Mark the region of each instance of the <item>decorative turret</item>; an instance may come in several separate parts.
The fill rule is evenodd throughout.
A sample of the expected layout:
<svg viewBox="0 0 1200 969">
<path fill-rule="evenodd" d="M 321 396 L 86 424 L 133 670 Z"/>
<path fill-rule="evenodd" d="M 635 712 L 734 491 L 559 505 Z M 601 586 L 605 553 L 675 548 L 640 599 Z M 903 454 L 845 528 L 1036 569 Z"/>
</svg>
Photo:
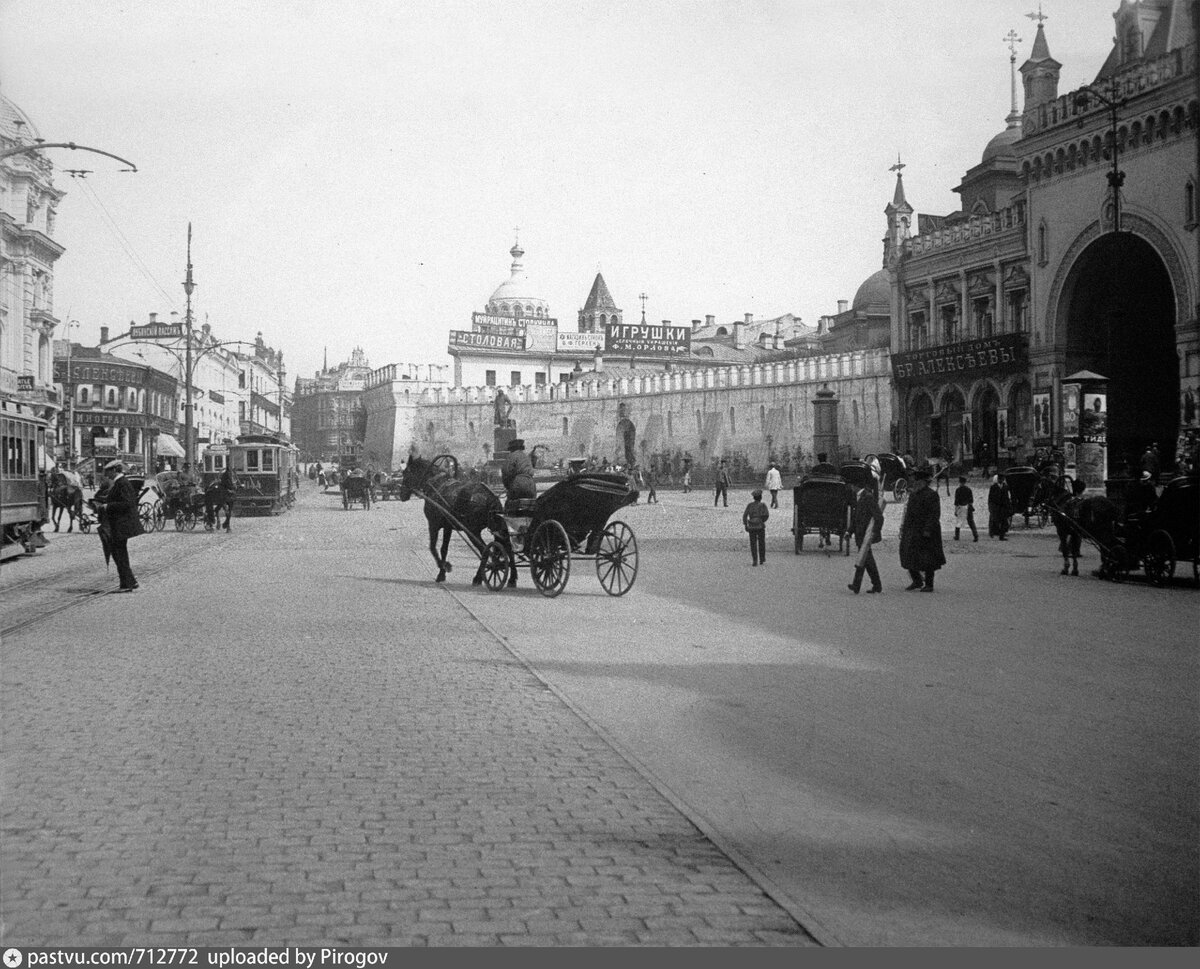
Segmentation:
<svg viewBox="0 0 1200 969">
<path fill-rule="evenodd" d="M 905 166 L 898 156 L 897 161 L 889 170 L 896 172 L 896 185 L 892 202 L 885 208 L 888 224 L 887 234 L 884 239 L 886 264 L 886 255 L 889 250 L 898 249 L 910 236 L 911 221 L 914 210 L 906 201 L 902 177 L 902 170 Z"/>
<path fill-rule="evenodd" d="M 601 274 L 598 272 L 584 305 L 578 314 L 578 332 L 603 332 L 606 325 L 611 323 L 620 324 L 623 313 L 616 305 Z"/>
<path fill-rule="evenodd" d="M 1053 102 L 1058 96 L 1058 83 L 1062 65 L 1050 55 L 1044 31 L 1043 22 L 1047 18 L 1042 14 L 1039 6 L 1038 14 L 1027 14 L 1030 18 L 1038 21 L 1037 32 L 1030 58 L 1019 68 L 1023 78 L 1025 100 L 1024 109 L 1027 114 L 1035 107 Z"/>
</svg>

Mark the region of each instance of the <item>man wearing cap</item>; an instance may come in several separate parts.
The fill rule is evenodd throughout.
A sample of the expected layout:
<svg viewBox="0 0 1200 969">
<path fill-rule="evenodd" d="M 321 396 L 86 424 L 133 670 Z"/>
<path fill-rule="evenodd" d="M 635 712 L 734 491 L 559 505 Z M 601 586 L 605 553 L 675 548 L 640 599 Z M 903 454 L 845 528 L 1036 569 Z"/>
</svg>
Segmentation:
<svg viewBox="0 0 1200 969">
<path fill-rule="evenodd" d="M 519 499 L 536 499 L 536 488 L 533 478 L 533 468 L 531 459 L 524 449 L 524 440 L 517 438 L 508 443 L 508 453 L 501 471 L 501 479 L 506 492 L 506 512 L 512 513 L 516 508 L 515 502 Z"/>
<path fill-rule="evenodd" d="M 107 528 L 109 549 L 112 559 L 116 565 L 120 581 L 119 592 L 131 592 L 139 587 L 130 565 L 127 546 L 128 540 L 144 533 L 139 516 L 139 496 L 136 489 L 126 476 L 124 464 L 118 459 L 105 464 L 104 472 L 110 484 L 102 499 L 96 501 L 102 525 Z"/>
<path fill-rule="evenodd" d="M 1125 513 L 1126 517 L 1142 515 L 1151 511 L 1156 504 L 1158 496 L 1151 471 L 1143 471 L 1139 479 L 1133 483 L 1127 496 Z"/>
<path fill-rule="evenodd" d="M 756 489 L 752 492 L 752 501 L 746 506 L 743 516 L 743 523 L 749 538 L 753 566 L 765 565 L 765 523 L 769 517 L 769 510 L 762 500 L 763 491 Z"/>
<path fill-rule="evenodd" d="M 913 579 L 906 591 L 934 592 L 934 574 L 946 561 L 942 544 L 940 524 L 940 500 L 936 491 L 929 487 L 932 474 L 926 469 L 918 469 L 913 476 L 913 489 L 907 501 L 900 529 L 900 563 Z"/>
</svg>

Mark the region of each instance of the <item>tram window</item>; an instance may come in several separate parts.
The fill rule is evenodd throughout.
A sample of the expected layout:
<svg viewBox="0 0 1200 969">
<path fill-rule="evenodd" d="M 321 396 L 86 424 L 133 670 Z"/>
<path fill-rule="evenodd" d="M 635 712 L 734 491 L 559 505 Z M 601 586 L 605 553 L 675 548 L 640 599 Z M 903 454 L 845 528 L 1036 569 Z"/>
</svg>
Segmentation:
<svg viewBox="0 0 1200 969">
<path fill-rule="evenodd" d="M 259 470 L 259 452 L 254 449 L 245 451 L 246 463 L 246 470 L 249 472 L 254 472 Z"/>
<path fill-rule="evenodd" d="M 269 450 L 263 450 L 261 453 L 261 470 L 264 471 L 269 472 L 274 470 L 274 454 Z"/>
</svg>

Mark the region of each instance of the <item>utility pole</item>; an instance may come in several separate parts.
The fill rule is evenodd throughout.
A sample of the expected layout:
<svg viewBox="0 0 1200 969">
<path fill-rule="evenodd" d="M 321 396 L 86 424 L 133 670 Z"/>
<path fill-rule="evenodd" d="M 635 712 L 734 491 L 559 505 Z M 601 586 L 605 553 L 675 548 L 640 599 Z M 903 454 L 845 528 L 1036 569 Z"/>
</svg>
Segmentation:
<svg viewBox="0 0 1200 969">
<path fill-rule="evenodd" d="M 186 276 L 183 285 L 186 294 L 185 335 L 186 346 L 185 357 L 185 434 L 184 442 L 185 460 L 191 474 L 196 475 L 193 441 L 192 359 L 192 294 L 195 287 L 191 257 L 192 224 L 188 223 Z"/>
</svg>

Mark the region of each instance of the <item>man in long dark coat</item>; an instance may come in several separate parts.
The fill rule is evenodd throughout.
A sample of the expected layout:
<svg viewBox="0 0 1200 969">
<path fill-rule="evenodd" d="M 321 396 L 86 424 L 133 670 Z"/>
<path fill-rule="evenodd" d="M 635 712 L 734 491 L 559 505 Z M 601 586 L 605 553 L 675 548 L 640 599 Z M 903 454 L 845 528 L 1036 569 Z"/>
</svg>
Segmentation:
<svg viewBox="0 0 1200 969">
<path fill-rule="evenodd" d="M 943 548 L 940 524 L 940 500 L 938 494 L 929 485 L 932 475 L 927 469 L 921 469 L 914 473 L 913 488 L 907 502 L 900 530 L 900 565 L 911 574 L 912 582 L 905 590 L 934 592 L 934 574 L 946 561 Z"/>
<path fill-rule="evenodd" d="M 122 461 L 114 460 L 107 464 L 103 470 L 111 483 L 102 499 L 98 492 L 96 500 L 102 527 L 107 534 L 108 546 L 119 575 L 119 592 L 131 592 L 139 587 L 130 565 L 127 544 L 130 538 L 144 534 L 139 515 L 139 496 L 137 490 L 125 474 L 125 469 Z"/>
</svg>

